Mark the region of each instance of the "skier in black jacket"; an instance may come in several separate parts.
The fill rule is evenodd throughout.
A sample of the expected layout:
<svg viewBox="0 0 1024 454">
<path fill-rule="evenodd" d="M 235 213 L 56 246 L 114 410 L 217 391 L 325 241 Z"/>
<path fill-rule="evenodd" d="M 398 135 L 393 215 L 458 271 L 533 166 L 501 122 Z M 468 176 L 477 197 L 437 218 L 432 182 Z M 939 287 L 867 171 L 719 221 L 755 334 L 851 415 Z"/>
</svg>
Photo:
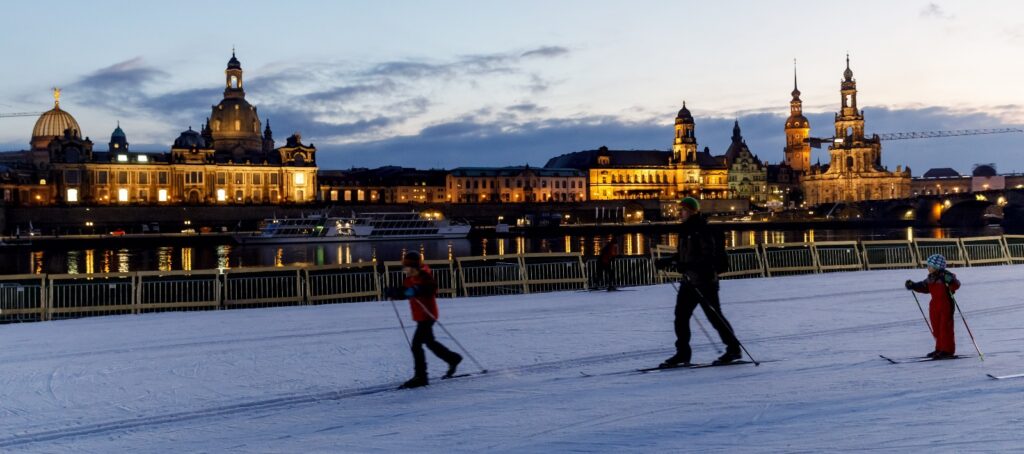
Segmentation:
<svg viewBox="0 0 1024 454">
<path fill-rule="evenodd" d="M 700 212 L 699 201 L 691 197 L 686 197 L 681 202 L 681 223 L 678 232 L 678 253 L 670 260 L 682 277 L 676 303 L 675 312 L 676 354 L 664 361 L 661 367 L 670 367 L 689 364 L 691 360 L 690 336 L 690 319 L 697 305 L 701 306 L 708 319 L 719 334 L 726 347 L 726 352 L 714 362 L 718 364 L 726 364 L 742 358 L 740 346 L 731 326 L 722 313 L 719 298 L 719 284 L 717 272 L 719 256 L 724 249 L 717 243 L 723 240 L 717 232 L 708 226 L 707 218 Z"/>
</svg>

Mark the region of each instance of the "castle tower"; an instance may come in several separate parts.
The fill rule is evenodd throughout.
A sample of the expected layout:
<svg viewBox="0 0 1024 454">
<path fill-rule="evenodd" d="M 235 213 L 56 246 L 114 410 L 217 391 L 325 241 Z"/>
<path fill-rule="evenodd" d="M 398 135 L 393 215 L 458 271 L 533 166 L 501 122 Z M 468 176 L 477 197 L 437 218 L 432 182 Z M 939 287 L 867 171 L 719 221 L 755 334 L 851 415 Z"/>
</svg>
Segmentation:
<svg viewBox="0 0 1024 454">
<path fill-rule="evenodd" d="M 687 108 L 684 101 L 681 110 L 679 111 L 675 120 L 675 135 L 673 147 L 673 163 L 690 162 L 695 162 L 697 159 L 697 143 L 695 137 L 695 123 L 691 113 Z"/>
<path fill-rule="evenodd" d="M 810 130 L 809 120 L 802 114 L 802 101 L 800 97 L 801 93 L 797 86 L 797 74 L 794 60 L 794 88 L 792 92 L 792 99 L 790 103 L 791 113 L 787 119 L 785 125 L 786 146 L 784 149 L 785 163 L 798 173 L 807 173 L 810 169 L 811 146 L 808 141 Z"/>
</svg>

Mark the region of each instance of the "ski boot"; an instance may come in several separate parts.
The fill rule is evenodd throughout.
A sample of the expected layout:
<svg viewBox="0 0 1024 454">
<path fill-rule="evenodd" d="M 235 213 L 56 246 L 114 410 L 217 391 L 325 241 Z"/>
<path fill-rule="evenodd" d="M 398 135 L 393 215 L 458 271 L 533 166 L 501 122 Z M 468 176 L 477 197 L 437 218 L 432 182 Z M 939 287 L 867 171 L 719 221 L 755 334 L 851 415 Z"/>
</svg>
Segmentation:
<svg viewBox="0 0 1024 454">
<path fill-rule="evenodd" d="M 428 386 L 429 382 L 426 376 L 416 376 L 402 384 L 398 389 L 410 389 Z"/>
<path fill-rule="evenodd" d="M 458 366 L 463 360 L 462 356 L 458 355 L 457 354 L 456 359 L 448 363 L 448 368 L 446 374 L 441 379 L 447 379 L 452 378 L 455 374 Z"/>
<path fill-rule="evenodd" d="M 934 359 L 937 353 L 940 353 L 936 350 L 935 350 L 924 356 L 927 358 Z"/>
<path fill-rule="evenodd" d="M 663 368 L 689 367 L 691 364 L 689 358 L 686 358 L 679 354 L 676 354 L 662 362 L 658 367 Z"/>
<path fill-rule="evenodd" d="M 711 364 L 716 365 L 722 365 L 729 364 L 735 361 L 742 359 L 742 354 L 738 351 L 732 351 L 728 350 Z"/>
<path fill-rule="evenodd" d="M 939 360 L 954 359 L 957 357 L 954 354 L 942 351 L 936 351 L 935 355 L 931 358 L 934 360 Z"/>
</svg>

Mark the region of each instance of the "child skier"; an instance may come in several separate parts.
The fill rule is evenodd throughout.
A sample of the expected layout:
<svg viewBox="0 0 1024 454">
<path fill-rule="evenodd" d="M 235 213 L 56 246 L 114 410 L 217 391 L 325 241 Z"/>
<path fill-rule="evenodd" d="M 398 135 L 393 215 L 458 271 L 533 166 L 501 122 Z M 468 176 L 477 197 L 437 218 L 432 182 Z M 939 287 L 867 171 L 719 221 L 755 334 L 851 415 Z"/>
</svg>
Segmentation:
<svg viewBox="0 0 1024 454">
<path fill-rule="evenodd" d="M 450 350 L 436 340 L 433 334 L 433 326 L 438 318 L 438 308 L 436 300 L 437 284 L 428 266 L 422 262 L 420 254 L 416 252 L 409 252 L 404 255 L 402 263 L 405 276 L 402 287 L 390 289 L 387 295 L 392 299 L 409 299 L 412 317 L 418 324 L 410 346 L 414 357 L 415 376 L 403 384 L 400 388 L 416 388 L 428 385 L 427 368 L 423 346 L 427 347 L 439 358 L 448 363 L 447 377 L 454 375 L 457 367 L 462 360 L 462 356 Z"/>
<path fill-rule="evenodd" d="M 960 287 L 960 283 L 954 274 L 946 270 L 946 261 L 942 255 L 934 254 L 926 260 L 929 274 L 925 280 L 918 282 L 907 280 L 904 286 L 909 290 L 932 295 L 929 305 L 929 313 L 934 337 L 936 341 L 935 350 L 926 356 L 935 359 L 949 359 L 955 357 L 954 318 L 955 307 L 951 295 Z"/>
</svg>

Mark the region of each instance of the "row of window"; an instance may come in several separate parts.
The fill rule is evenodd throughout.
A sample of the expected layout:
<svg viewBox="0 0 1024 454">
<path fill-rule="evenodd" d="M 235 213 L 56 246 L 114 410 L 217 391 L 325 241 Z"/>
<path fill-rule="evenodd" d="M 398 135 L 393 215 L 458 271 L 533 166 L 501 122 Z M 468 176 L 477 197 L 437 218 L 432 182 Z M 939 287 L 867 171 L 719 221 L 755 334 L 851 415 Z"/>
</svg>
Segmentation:
<svg viewBox="0 0 1024 454">
<path fill-rule="evenodd" d="M 151 174 L 155 174 L 157 184 L 168 184 L 169 171 L 151 172 L 138 172 L 98 170 L 93 172 L 95 184 L 104 185 L 109 184 L 112 176 L 116 184 L 124 185 L 133 183 L 140 184 L 150 184 Z M 217 172 L 216 181 L 218 185 L 226 185 L 229 176 L 233 176 L 233 183 L 239 185 L 249 183 L 259 185 L 266 181 L 271 185 L 279 185 L 279 174 L 275 173 L 264 174 L 260 173 L 248 173 L 238 172 L 231 174 L 224 172 Z M 198 171 L 190 171 L 183 174 L 184 184 L 203 184 L 206 172 Z M 64 172 L 64 180 L 66 184 L 76 185 L 81 183 L 79 170 L 69 170 Z M 306 175 L 302 172 L 293 174 L 294 185 L 301 186 L 306 184 Z"/>
<path fill-rule="evenodd" d="M 465 179 L 455 180 L 453 179 L 448 182 L 449 189 L 453 189 L 453 185 L 460 189 L 495 189 L 496 184 L 494 179 L 481 180 L 479 179 Z M 552 182 L 551 186 L 556 189 L 582 189 L 584 186 L 584 181 L 557 179 Z M 533 187 L 549 188 L 548 179 L 532 180 L 515 179 L 515 188 L 523 188 L 525 184 L 530 184 Z M 506 178 L 504 181 L 504 188 L 512 188 L 512 179 Z"/>
</svg>

